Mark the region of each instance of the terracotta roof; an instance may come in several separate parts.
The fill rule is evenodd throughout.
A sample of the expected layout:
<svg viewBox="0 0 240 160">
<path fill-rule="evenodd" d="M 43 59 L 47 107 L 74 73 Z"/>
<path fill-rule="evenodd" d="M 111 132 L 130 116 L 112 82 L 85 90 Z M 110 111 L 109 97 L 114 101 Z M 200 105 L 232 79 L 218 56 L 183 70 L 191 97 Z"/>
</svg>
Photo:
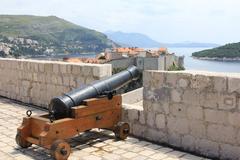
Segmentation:
<svg viewBox="0 0 240 160">
<path fill-rule="evenodd" d="M 144 51 L 144 49 L 143 48 L 131 47 L 123 47 L 121 48 L 114 48 L 113 50 L 114 52 L 123 53 L 128 53 L 137 52 Z"/>
<path fill-rule="evenodd" d="M 166 52 L 167 50 L 167 48 L 159 48 L 158 52 L 159 51 L 162 52 Z"/>
</svg>

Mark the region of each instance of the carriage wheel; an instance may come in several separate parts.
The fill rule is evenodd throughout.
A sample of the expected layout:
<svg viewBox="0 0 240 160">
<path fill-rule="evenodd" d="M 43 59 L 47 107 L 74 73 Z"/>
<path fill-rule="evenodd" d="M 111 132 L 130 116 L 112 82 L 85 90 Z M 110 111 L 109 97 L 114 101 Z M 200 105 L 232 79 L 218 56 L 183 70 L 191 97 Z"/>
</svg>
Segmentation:
<svg viewBox="0 0 240 160">
<path fill-rule="evenodd" d="M 21 147 L 23 148 L 27 148 L 31 146 L 32 144 L 24 139 L 22 137 L 20 134 L 21 133 L 17 133 L 15 139 L 16 143 Z"/>
<path fill-rule="evenodd" d="M 116 126 L 114 130 L 115 136 L 117 139 L 121 139 L 122 140 L 126 139 L 129 134 L 130 131 L 130 127 L 128 123 L 123 122 L 119 122 Z"/>
<path fill-rule="evenodd" d="M 51 154 L 53 157 L 54 158 L 57 160 L 67 160 L 70 154 L 71 150 L 70 145 L 66 142 L 63 140 L 56 140 L 52 145 L 50 151 L 51 149 Z"/>
</svg>

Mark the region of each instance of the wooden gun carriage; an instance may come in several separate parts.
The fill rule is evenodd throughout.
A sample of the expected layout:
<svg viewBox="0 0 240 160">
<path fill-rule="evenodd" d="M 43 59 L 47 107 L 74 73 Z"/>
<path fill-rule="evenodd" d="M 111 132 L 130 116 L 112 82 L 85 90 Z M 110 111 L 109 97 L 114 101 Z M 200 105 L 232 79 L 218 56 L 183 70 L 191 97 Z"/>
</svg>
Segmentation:
<svg viewBox="0 0 240 160">
<path fill-rule="evenodd" d="M 16 141 L 18 145 L 24 148 L 30 147 L 33 144 L 49 149 L 53 157 L 58 160 L 66 160 L 69 156 L 71 152 L 70 146 L 66 140 L 75 136 L 82 132 L 90 130 L 94 128 L 107 129 L 112 131 L 115 133 L 115 137 L 122 140 L 126 139 L 130 132 L 129 124 L 121 121 L 121 114 L 122 102 L 121 95 L 116 95 L 112 90 L 113 88 L 121 85 L 123 76 L 129 76 L 124 79 L 130 82 L 137 77 L 138 73 L 136 67 L 131 67 L 126 71 L 121 72 L 105 80 L 98 82 L 86 87 L 75 90 L 61 97 L 57 97 L 52 100 L 49 106 L 49 114 L 47 114 L 36 116 L 31 116 L 29 113 L 28 116 L 23 118 L 22 125 L 17 130 Z M 121 79 L 118 83 L 109 87 L 109 84 L 112 77 L 115 81 Z M 79 96 L 84 95 L 83 99 L 79 98 Z M 76 96 L 76 92 L 82 92 Z M 103 85 L 107 85 L 104 89 Z"/>
</svg>

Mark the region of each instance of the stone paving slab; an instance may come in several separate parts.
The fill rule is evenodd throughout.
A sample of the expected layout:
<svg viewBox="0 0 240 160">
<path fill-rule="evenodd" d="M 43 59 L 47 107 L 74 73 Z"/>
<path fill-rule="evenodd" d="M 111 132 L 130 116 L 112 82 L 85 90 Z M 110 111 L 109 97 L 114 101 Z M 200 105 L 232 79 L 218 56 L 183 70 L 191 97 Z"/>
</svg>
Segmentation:
<svg viewBox="0 0 240 160">
<path fill-rule="evenodd" d="M 173 149 L 155 144 L 132 137 L 127 138 L 127 140 L 123 141 L 116 141 L 112 132 L 97 129 L 80 135 L 69 140 L 72 150 L 69 160 L 136 160 L 207 160 L 184 152 L 177 151 Z M 0 98 L 0 155 L 1 159 L 8 160 L 30 160 L 34 159 L 39 160 L 50 160 L 52 159 L 49 153 L 49 150 L 39 147 L 35 145 L 27 149 L 23 149 L 17 146 L 15 142 L 15 138 L 17 127 L 20 126 L 23 117 L 24 117 L 27 110 L 30 109 L 33 111 L 33 114 L 41 114 L 45 113 L 45 112 L 35 108 L 22 105 L 8 99 Z"/>
</svg>

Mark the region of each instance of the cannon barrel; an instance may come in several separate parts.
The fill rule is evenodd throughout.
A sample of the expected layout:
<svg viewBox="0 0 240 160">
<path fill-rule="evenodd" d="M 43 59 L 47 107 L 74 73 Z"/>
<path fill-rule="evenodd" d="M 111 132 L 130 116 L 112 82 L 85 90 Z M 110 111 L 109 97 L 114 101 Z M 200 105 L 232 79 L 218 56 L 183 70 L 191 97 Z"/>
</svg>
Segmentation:
<svg viewBox="0 0 240 160">
<path fill-rule="evenodd" d="M 101 80 L 95 81 L 92 83 L 86 86 L 75 89 L 67 93 L 62 96 L 56 97 L 51 100 L 49 107 L 49 111 L 54 118 L 57 119 L 63 118 L 72 116 L 71 115 L 71 109 L 72 107 L 80 105 L 83 101 L 84 100 L 97 97 L 107 92 L 109 92 L 115 90 L 132 81 L 137 79 L 139 75 L 139 72 L 137 68 L 138 67 L 132 66 L 125 70 L 114 75 L 108 78 Z"/>
</svg>

